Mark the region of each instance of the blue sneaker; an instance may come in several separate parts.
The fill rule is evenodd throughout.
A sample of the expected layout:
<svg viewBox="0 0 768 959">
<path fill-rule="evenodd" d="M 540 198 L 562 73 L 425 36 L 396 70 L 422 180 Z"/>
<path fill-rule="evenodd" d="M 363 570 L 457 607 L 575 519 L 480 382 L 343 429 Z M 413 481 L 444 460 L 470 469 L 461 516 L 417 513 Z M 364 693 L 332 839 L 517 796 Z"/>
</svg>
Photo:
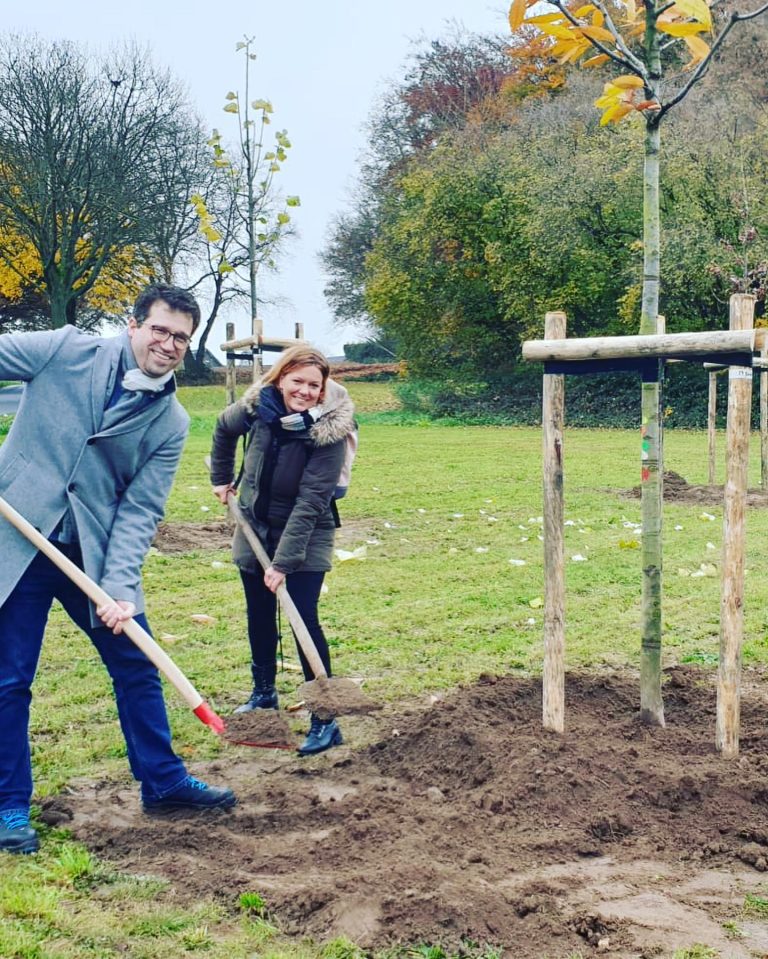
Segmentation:
<svg viewBox="0 0 768 959">
<path fill-rule="evenodd" d="M 29 815 L 27 809 L 12 809 L 0 812 L 0 849 L 14 854 L 27 854 L 36 852 L 40 846 L 36 830 L 29 825 Z"/>
<path fill-rule="evenodd" d="M 213 787 L 193 777 L 188 775 L 181 785 L 161 799 L 142 792 L 142 802 L 144 811 L 148 813 L 163 813 L 181 810 L 192 811 L 211 809 L 225 809 L 233 807 L 237 802 L 236 796 L 231 789 Z"/>
<path fill-rule="evenodd" d="M 323 720 L 312 713 L 311 718 L 310 729 L 306 738 L 298 750 L 299 755 L 303 756 L 316 754 L 343 743 L 342 733 L 335 719 Z"/>
</svg>

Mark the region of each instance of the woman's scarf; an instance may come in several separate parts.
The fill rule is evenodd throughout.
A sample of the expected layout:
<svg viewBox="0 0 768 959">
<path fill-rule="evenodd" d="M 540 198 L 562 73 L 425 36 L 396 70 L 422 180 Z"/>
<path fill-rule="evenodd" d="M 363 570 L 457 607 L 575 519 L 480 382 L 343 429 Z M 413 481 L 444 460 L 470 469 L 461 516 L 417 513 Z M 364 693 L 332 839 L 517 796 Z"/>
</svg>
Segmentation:
<svg viewBox="0 0 768 959">
<path fill-rule="evenodd" d="M 322 407 L 316 406 L 303 412 L 288 414 L 282 396 L 277 388 L 273 384 L 262 388 L 259 394 L 259 417 L 272 428 L 273 432 L 277 429 L 293 432 L 307 431 L 319 420 L 323 412 Z"/>
<path fill-rule="evenodd" d="M 280 448 L 289 438 L 288 434 L 292 434 L 290 439 L 299 439 L 298 433 L 306 433 L 322 414 L 322 407 L 315 407 L 302 413 L 288 414 L 281 394 L 275 386 L 271 384 L 260 389 L 259 398 L 258 417 L 270 428 L 272 439 L 264 454 L 257 498 L 253 508 L 256 518 L 267 520 L 270 504 L 272 479 Z"/>
</svg>

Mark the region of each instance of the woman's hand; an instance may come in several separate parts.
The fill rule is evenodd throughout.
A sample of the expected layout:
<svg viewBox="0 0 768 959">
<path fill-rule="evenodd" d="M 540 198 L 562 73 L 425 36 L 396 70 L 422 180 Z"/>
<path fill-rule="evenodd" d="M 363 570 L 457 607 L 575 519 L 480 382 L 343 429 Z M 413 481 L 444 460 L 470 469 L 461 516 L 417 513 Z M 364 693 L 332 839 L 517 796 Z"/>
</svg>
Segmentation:
<svg viewBox="0 0 768 959">
<path fill-rule="evenodd" d="M 286 574 L 277 570 L 271 566 L 265 571 L 264 578 L 264 582 L 268 589 L 274 593 L 285 580 Z"/>
<path fill-rule="evenodd" d="M 111 629 L 114 634 L 119 635 L 123 630 L 123 624 L 133 618 L 136 608 L 134 604 L 130 602 L 117 600 L 106 603 L 97 607 L 96 612 L 99 617 L 107 628 Z"/>
<path fill-rule="evenodd" d="M 213 493 L 224 506 L 228 505 L 228 498 L 230 493 L 235 494 L 237 489 L 230 483 L 225 485 L 213 486 L 212 489 Z"/>
</svg>

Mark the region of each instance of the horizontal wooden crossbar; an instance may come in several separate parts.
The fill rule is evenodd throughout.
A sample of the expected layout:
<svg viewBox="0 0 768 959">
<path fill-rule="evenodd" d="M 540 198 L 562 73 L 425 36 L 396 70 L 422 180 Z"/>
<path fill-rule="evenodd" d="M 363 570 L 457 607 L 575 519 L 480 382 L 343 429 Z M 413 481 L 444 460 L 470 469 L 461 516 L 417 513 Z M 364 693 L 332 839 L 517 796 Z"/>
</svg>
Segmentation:
<svg viewBox="0 0 768 959">
<path fill-rule="evenodd" d="M 626 371 L 642 373 L 647 382 L 658 378 L 655 372 L 664 359 L 653 356 L 608 358 L 577 360 L 548 360 L 544 362 L 544 372 L 550 374 L 584 375 Z M 732 366 L 753 366 L 753 353 L 730 353 L 728 354 L 691 354 L 679 360 L 681 362 L 698 363 L 705 367 L 728 368 Z M 755 360 L 754 365 L 759 365 L 759 360 Z"/>
<path fill-rule="evenodd" d="M 227 341 L 221 344 L 219 348 L 224 352 L 230 352 L 242 349 L 277 351 L 281 351 L 295 345 L 302 344 L 307 345 L 305 341 L 297 339 L 285 339 L 270 337 L 259 335 L 237 340 Z"/>
<path fill-rule="evenodd" d="M 740 358 L 735 361 L 738 365 L 751 365 L 753 352 L 762 346 L 762 331 L 748 330 L 726 331 L 581 338 L 526 341 L 523 345 L 523 359 L 530 362 L 549 362 L 572 363 L 578 361 L 586 361 L 668 359 L 674 358 L 694 362 L 724 362 L 723 357 L 736 355 Z M 749 362 L 745 363 L 742 357 L 749 357 Z"/>
</svg>

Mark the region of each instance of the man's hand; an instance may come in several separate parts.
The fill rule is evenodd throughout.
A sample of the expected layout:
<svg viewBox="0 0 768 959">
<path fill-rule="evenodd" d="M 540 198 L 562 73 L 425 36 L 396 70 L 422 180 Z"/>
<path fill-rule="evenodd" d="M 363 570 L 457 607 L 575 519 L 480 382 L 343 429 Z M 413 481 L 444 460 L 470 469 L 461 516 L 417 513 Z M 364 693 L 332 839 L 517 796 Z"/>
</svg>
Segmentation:
<svg viewBox="0 0 768 959">
<path fill-rule="evenodd" d="M 111 629 L 113 633 L 117 635 L 122 633 L 124 623 L 133 618 L 136 610 L 135 604 L 127 601 L 115 600 L 97 607 L 96 612 L 99 617 L 107 628 Z"/>
<path fill-rule="evenodd" d="M 226 506 L 228 503 L 228 496 L 232 493 L 236 493 L 236 489 L 231 483 L 229 484 L 221 485 L 212 487 L 213 494 L 215 495 L 222 504 Z"/>
<path fill-rule="evenodd" d="M 268 589 L 274 593 L 285 580 L 286 574 L 277 570 L 271 566 L 265 571 L 264 578 L 264 582 Z"/>
</svg>

